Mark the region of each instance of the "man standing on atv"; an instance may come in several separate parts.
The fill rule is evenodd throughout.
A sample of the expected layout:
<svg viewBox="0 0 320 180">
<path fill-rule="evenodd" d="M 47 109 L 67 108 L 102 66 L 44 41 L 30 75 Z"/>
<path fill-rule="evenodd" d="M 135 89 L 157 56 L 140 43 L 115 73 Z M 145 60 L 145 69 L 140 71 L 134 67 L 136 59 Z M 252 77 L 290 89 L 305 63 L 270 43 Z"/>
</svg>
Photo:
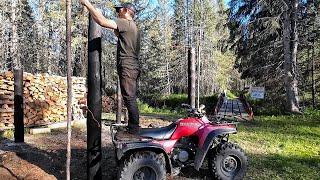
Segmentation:
<svg viewBox="0 0 320 180">
<path fill-rule="evenodd" d="M 118 18 L 115 20 L 111 20 L 104 17 L 100 11 L 96 10 L 92 4 L 87 0 L 80 0 L 80 3 L 86 7 L 89 11 L 94 20 L 100 25 L 106 28 L 112 29 L 118 38 L 117 47 L 117 71 L 119 76 L 120 82 L 120 87 L 124 102 L 128 110 L 129 119 L 128 124 L 128 132 L 132 134 L 138 134 L 140 126 L 139 125 L 139 112 L 136 100 L 137 82 L 140 72 L 139 60 L 140 42 L 140 34 L 138 29 L 133 19 L 135 15 L 136 11 L 132 3 L 124 3 L 119 6 L 115 6 L 115 9 L 118 14 Z"/>
</svg>

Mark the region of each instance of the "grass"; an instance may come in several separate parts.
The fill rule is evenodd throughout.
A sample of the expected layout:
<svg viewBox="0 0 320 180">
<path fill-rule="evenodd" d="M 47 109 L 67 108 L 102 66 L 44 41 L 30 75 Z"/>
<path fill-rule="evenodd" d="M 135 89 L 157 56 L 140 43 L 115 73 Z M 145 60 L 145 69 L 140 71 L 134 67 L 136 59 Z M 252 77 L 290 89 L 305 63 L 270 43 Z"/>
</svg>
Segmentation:
<svg viewBox="0 0 320 180">
<path fill-rule="evenodd" d="M 247 175 L 247 179 L 320 179 L 320 111 L 316 111 L 312 112 L 308 112 L 303 116 L 265 116 L 256 118 L 254 121 L 240 124 L 238 134 L 231 136 L 231 140 L 237 143 L 245 150 L 249 157 L 250 166 Z"/>
<path fill-rule="evenodd" d="M 238 127 L 238 134 L 230 136 L 230 140 L 239 144 L 245 151 L 249 158 L 249 168 L 245 179 L 264 179 L 268 180 L 287 179 L 313 179 L 320 180 L 320 111 L 315 111 L 307 110 L 303 116 L 292 115 L 266 116 L 257 116 L 254 121 L 240 123 Z M 173 112 L 165 109 L 153 108 L 140 102 L 139 108 L 142 115 L 156 115 L 164 117 L 168 119 L 172 119 L 185 114 L 180 112 Z M 115 114 L 104 114 L 103 116 L 107 119 L 115 119 Z"/>
<path fill-rule="evenodd" d="M 290 115 L 286 116 L 261 116 L 252 121 L 240 123 L 238 127 L 238 134 L 230 136 L 230 141 L 235 142 L 241 146 L 245 151 L 249 158 L 249 168 L 245 179 L 264 179 L 268 180 L 287 179 L 299 179 L 312 180 L 310 179 L 320 180 L 320 111 L 312 111 L 308 110 L 303 116 Z M 159 115 L 161 114 L 161 110 L 154 111 L 148 108 L 140 110 L 142 113 Z M 174 118 L 178 113 L 171 113 L 164 111 L 162 114 L 166 117 Z M 115 119 L 115 114 L 104 114 L 105 117 L 109 117 L 111 119 Z"/>
<path fill-rule="evenodd" d="M 0 131 L 0 140 L 5 139 L 13 139 L 14 135 L 14 130 L 12 129 L 7 129 L 9 130 Z"/>
<path fill-rule="evenodd" d="M 155 108 L 145 103 L 142 103 L 140 100 L 138 103 L 138 107 L 141 115 L 144 116 L 160 116 L 170 121 L 176 119 L 181 118 L 185 112 L 181 109 L 180 108 L 176 110 L 171 110 L 167 108 L 163 107 L 164 108 Z"/>
</svg>

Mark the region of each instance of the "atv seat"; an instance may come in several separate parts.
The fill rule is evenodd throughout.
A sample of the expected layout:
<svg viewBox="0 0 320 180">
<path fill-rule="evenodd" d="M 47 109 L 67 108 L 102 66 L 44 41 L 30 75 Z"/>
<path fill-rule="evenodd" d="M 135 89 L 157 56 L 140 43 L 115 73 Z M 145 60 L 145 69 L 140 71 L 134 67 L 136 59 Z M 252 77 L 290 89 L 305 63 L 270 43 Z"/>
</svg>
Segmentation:
<svg viewBox="0 0 320 180">
<path fill-rule="evenodd" d="M 152 138 L 158 140 L 164 140 L 169 139 L 175 130 L 177 125 L 174 123 L 173 123 L 168 126 L 159 128 L 141 128 L 139 134 L 142 137 Z"/>
</svg>

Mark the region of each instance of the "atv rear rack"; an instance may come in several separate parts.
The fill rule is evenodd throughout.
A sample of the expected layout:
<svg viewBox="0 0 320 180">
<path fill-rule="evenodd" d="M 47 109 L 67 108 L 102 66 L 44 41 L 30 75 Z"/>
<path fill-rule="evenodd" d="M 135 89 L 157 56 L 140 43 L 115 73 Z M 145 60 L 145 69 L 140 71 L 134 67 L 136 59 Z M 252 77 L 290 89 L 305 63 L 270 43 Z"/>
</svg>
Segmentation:
<svg viewBox="0 0 320 180">
<path fill-rule="evenodd" d="M 151 142 L 153 139 L 142 137 L 138 139 L 131 140 L 123 139 L 116 139 L 116 134 L 119 130 L 119 128 L 128 126 L 125 124 L 120 123 L 122 124 L 113 123 L 115 124 L 107 124 L 110 125 L 110 131 L 112 139 L 113 144 L 117 147 L 124 145 L 122 144 L 133 143 L 138 143 L 147 142 Z"/>
</svg>

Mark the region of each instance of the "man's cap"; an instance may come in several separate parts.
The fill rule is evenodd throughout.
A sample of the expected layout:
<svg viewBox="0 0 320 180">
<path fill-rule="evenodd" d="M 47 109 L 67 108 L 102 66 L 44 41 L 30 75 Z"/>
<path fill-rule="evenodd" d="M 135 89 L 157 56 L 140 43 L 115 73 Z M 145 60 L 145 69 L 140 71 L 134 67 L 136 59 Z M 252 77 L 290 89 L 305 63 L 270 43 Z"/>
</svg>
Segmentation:
<svg viewBox="0 0 320 180">
<path fill-rule="evenodd" d="M 136 10 L 133 4 L 131 3 L 123 3 L 120 5 L 115 6 L 113 7 L 117 9 L 124 8 L 129 9 L 135 13 L 136 13 Z"/>
</svg>

